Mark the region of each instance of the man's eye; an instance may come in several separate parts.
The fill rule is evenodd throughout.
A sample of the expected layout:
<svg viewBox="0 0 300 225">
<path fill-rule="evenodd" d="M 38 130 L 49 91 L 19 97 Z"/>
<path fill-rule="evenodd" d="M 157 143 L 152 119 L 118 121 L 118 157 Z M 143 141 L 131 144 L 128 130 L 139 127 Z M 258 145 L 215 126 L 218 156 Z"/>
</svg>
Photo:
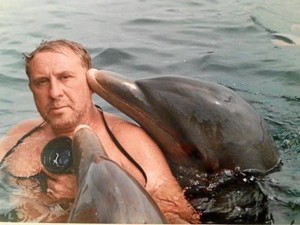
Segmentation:
<svg viewBox="0 0 300 225">
<path fill-rule="evenodd" d="M 72 76 L 67 75 L 65 76 L 63 76 L 62 79 L 68 79 Z"/>
<path fill-rule="evenodd" d="M 40 87 L 41 87 L 47 83 L 49 81 L 46 79 L 40 79 L 42 80 L 38 80 L 34 82 L 35 86 Z"/>
<path fill-rule="evenodd" d="M 64 80 L 68 80 L 73 76 L 69 75 L 64 75 L 60 77 L 60 79 L 66 81 Z"/>
</svg>

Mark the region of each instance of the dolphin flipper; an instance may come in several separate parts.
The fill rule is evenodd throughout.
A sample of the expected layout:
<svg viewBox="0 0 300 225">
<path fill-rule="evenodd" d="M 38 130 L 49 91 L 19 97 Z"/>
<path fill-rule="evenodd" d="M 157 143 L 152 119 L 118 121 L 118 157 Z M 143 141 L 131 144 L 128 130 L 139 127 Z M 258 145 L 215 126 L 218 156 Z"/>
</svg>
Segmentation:
<svg viewBox="0 0 300 225">
<path fill-rule="evenodd" d="M 73 156 L 75 172 L 77 177 L 77 186 L 78 188 L 74 204 L 69 217 L 68 222 L 74 222 L 78 223 L 82 222 L 99 223 L 118 223 L 122 224 L 131 223 L 136 223 L 140 224 L 145 223 L 166 223 L 166 220 L 156 204 L 140 184 L 126 172 L 122 169 L 114 162 L 108 159 L 106 154 L 102 146 L 97 137 L 89 127 L 85 126 L 81 126 L 76 129 L 73 141 Z"/>
</svg>

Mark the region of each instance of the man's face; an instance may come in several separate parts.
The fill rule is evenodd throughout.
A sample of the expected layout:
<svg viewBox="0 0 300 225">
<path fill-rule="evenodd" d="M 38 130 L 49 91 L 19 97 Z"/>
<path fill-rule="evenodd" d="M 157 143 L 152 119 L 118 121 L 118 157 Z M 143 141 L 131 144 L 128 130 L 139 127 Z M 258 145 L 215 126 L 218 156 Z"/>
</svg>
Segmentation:
<svg viewBox="0 0 300 225">
<path fill-rule="evenodd" d="M 85 123 L 86 117 L 88 115 L 87 110 L 92 106 L 92 94 L 88 86 L 86 79 L 86 75 L 87 69 L 82 66 L 80 59 L 74 52 L 68 49 L 63 49 L 62 53 L 50 52 L 41 52 L 36 54 L 30 63 L 29 76 L 30 81 L 29 85 L 34 97 L 35 103 L 39 112 L 44 119 L 46 121 L 51 125 L 53 129 L 60 130 L 71 130 L 81 123 Z"/>
</svg>

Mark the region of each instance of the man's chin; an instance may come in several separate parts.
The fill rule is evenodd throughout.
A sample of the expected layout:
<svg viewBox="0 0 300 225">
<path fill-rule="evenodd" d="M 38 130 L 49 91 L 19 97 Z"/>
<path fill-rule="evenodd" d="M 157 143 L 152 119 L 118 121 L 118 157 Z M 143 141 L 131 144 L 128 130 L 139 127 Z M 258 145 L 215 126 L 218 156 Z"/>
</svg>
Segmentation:
<svg viewBox="0 0 300 225">
<path fill-rule="evenodd" d="M 48 123 L 51 125 L 51 126 L 53 130 L 66 130 L 66 131 L 71 129 L 75 129 L 76 125 L 74 123 L 68 122 L 59 122 L 55 121 L 55 122 L 52 121 Z"/>
<path fill-rule="evenodd" d="M 53 130 L 69 130 L 74 128 L 77 126 L 82 115 L 82 113 L 74 111 L 69 112 L 69 111 L 64 110 L 64 111 L 65 112 L 56 114 L 50 111 L 48 114 L 44 115 L 44 117 L 45 121 L 49 123 L 51 126 Z"/>
<path fill-rule="evenodd" d="M 53 130 L 68 130 L 72 129 L 76 127 L 77 123 L 76 116 L 75 118 L 73 114 L 72 116 L 68 116 L 68 118 L 56 118 L 46 119 L 46 120 L 51 126 Z"/>
</svg>

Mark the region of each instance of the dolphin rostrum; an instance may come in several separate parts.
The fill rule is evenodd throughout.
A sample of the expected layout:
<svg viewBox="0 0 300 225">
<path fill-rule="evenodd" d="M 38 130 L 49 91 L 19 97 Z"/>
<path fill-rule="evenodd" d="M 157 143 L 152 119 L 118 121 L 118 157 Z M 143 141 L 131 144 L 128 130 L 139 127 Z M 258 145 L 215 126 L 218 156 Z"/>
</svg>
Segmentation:
<svg viewBox="0 0 300 225">
<path fill-rule="evenodd" d="M 91 89 L 108 102 L 137 122 L 160 146 L 175 176 L 184 175 L 185 171 L 215 172 L 225 169 L 234 169 L 239 168 L 243 171 L 248 170 L 266 173 L 279 164 L 279 156 L 272 138 L 269 133 L 264 119 L 260 117 L 253 107 L 232 90 L 216 83 L 176 76 L 167 76 L 136 80 L 135 82 L 124 76 L 108 71 L 91 69 L 86 76 Z"/>
<path fill-rule="evenodd" d="M 130 223 L 135 223 L 139 224 L 148 223 L 166 223 L 166 220 L 156 204 L 140 184 L 132 177 L 114 162 L 108 159 L 105 151 L 98 138 L 88 126 L 81 125 L 76 128 L 73 140 L 73 161 L 77 182 L 77 192 L 73 206 L 69 217 L 68 222 L 103 223 L 119 223 L 123 224 Z"/>
</svg>

